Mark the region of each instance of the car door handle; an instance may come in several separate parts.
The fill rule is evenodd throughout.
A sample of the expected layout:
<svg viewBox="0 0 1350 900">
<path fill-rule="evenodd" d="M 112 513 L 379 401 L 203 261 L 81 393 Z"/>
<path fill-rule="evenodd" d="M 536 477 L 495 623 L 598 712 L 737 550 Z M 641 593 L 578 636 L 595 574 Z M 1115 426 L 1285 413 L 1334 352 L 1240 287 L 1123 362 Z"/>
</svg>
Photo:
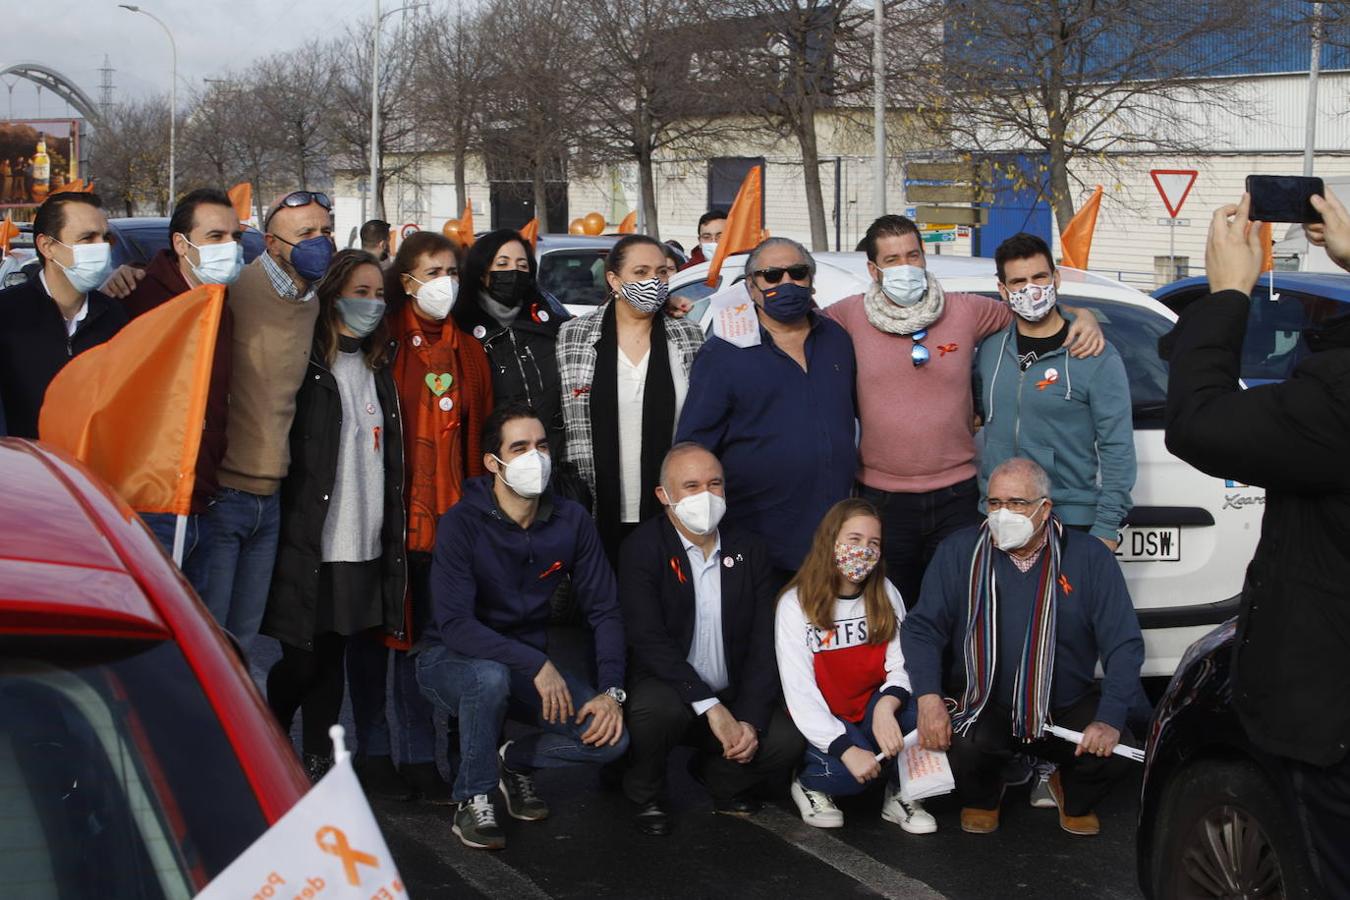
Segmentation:
<svg viewBox="0 0 1350 900">
<path fill-rule="evenodd" d="M 1215 525 L 1215 519 L 1209 510 L 1199 507 L 1167 506 L 1144 506 L 1133 508 L 1124 520 L 1124 525 L 1138 527 L 1211 526 Z"/>
</svg>

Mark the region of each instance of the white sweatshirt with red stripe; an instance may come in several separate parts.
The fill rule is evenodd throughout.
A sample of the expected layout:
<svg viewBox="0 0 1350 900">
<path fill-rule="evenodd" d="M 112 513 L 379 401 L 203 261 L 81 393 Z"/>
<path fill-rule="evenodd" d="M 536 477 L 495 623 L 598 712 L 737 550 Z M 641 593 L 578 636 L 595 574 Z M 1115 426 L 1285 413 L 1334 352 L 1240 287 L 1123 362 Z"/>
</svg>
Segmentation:
<svg viewBox="0 0 1350 900">
<path fill-rule="evenodd" d="M 864 597 L 836 600 L 833 614 L 834 626 L 830 631 L 816 628 L 804 617 L 795 587 L 782 596 L 776 610 L 775 635 L 778 666 L 787 707 L 794 724 L 810 744 L 821 751 L 839 757 L 852 744 L 840 719 L 861 723 L 872 695 L 879 691 L 908 703 L 911 687 L 900 644 L 899 628 L 887 644 L 869 644 Z M 898 590 L 887 580 L 885 589 L 900 625 L 906 612 Z"/>
</svg>

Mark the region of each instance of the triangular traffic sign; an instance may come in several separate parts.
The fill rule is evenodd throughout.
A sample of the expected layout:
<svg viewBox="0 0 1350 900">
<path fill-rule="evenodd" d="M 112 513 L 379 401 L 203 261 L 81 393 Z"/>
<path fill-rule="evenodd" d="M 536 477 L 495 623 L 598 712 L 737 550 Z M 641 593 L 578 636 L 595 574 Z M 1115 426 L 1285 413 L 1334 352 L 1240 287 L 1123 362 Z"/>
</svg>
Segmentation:
<svg viewBox="0 0 1350 900">
<path fill-rule="evenodd" d="M 1198 170 L 1151 170 L 1150 175 L 1171 218 L 1176 218 L 1185 202 L 1198 175 Z"/>
</svg>

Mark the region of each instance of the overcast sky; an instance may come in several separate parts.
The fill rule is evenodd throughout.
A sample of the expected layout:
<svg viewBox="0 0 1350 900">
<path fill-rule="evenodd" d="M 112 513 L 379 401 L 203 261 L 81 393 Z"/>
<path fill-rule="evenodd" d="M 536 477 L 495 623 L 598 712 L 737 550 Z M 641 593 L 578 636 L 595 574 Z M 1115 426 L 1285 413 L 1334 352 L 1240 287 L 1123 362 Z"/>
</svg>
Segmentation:
<svg viewBox="0 0 1350 900">
<path fill-rule="evenodd" d="M 170 50 L 162 29 L 148 17 L 118 8 L 116 0 L 0 0 L 0 68 L 19 62 L 39 62 L 58 71 L 77 84 L 97 103 L 105 53 L 113 69 L 114 101 L 169 91 Z M 190 89 L 201 89 L 203 78 L 246 69 L 252 60 L 276 51 L 337 36 L 349 25 L 370 20 L 375 0 L 148 0 L 140 5 L 165 21 L 177 41 L 180 97 Z M 13 90 L 0 92 L 0 118 L 9 117 L 11 95 L 15 117 L 64 116 L 67 107 L 50 93 L 43 91 L 40 106 L 36 86 L 26 80 L 18 80 Z M 407 0 L 382 0 L 386 10 L 403 5 Z M 4 77 L 5 88 L 16 81 L 12 75 Z M 434 0 L 433 8 L 441 8 L 447 0 Z"/>
</svg>

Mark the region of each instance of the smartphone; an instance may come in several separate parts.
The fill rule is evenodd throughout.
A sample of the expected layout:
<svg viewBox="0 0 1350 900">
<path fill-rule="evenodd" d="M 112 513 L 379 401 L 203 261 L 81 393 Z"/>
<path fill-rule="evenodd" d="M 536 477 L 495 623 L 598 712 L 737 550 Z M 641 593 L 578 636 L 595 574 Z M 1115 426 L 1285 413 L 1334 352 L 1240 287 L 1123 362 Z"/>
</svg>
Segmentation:
<svg viewBox="0 0 1350 900">
<path fill-rule="evenodd" d="M 1246 190 L 1251 198 L 1249 219 L 1263 222 L 1284 223 L 1322 223 L 1322 217 L 1312 205 L 1310 197 L 1315 194 L 1323 196 L 1325 190 L 1323 180 L 1317 177 L 1293 176 L 1249 175 L 1246 179 Z"/>
</svg>

